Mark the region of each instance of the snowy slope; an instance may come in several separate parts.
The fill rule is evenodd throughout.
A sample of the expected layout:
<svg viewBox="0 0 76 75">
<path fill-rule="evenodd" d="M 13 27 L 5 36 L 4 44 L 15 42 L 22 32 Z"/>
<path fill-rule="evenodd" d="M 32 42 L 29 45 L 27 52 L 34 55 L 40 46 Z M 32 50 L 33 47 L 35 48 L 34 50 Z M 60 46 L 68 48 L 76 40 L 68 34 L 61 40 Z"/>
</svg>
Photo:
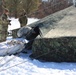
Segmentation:
<svg viewBox="0 0 76 75">
<path fill-rule="evenodd" d="M 0 57 L 0 75 L 76 75 L 76 63 L 64 63 L 66 62 L 61 63 L 49 62 L 43 62 L 33 59 L 33 61 L 30 57 L 29 59 L 29 55 L 32 53 L 29 51 L 28 54 L 22 54 L 22 53 L 15 55 L 8 56 L 2 57 Z M 15 20 L 12 22 L 12 26 L 14 23 L 13 22 L 15 21 L 16 25 L 18 21 L 17 22 L 14 18 L 13 20 Z M 10 39 L 12 38 L 7 38 Z M 18 28 L 18 25 L 17 26 Z M 6 47 L 5 48 L 6 50 Z"/>
</svg>

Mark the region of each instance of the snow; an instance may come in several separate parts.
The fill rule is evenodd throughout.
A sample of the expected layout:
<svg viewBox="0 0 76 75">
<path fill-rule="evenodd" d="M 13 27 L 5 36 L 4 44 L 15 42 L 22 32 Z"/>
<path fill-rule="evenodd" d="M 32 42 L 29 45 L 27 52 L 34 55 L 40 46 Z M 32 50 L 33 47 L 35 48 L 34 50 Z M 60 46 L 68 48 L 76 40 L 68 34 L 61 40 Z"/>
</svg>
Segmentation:
<svg viewBox="0 0 76 75">
<path fill-rule="evenodd" d="M 15 29 L 20 28 L 20 24 L 18 20 L 18 19 L 11 18 L 10 21 L 11 19 L 11 25 L 8 26 L 8 31 Z M 37 21 L 40 19 L 28 18 L 28 22 L 27 25 Z"/>
<path fill-rule="evenodd" d="M 41 0 L 47 2 L 49 0 Z"/>
<path fill-rule="evenodd" d="M 64 62 L 60 63 L 52 62 L 43 62 L 35 59 L 31 59 L 29 56 L 31 53 L 29 50 L 27 54 L 20 53 L 20 54 L 8 56 L 9 55 L 2 57 L 1 55 L 0 60 L 0 75 L 76 75 L 76 63 L 70 63 Z M 13 26 L 11 26 L 11 28 L 14 27 L 20 27 L 18 25 L 19 25 L 18 20 L 19 19 L 14 19 L 13 17 L 12 21 L 13 19 L 12 24 Z M 9 37 L 8 36 L 7 40 L 11 40 L 12 36 L 11 38 Z M 8 48 L 6 47 L 8 46 L 4 47 L 4 49 Z M 34 19 L 29 19 L 32 20 L 34 21 Z M 16 26 L 14 26 L 16 25 L 14 24 L 18 24 Z M 1 44 L 0 47 L 1 49 Z M 6 40 L 5 42 L 7 42 Z M 3 41 L 2 43 L 4 43 Z"/>
<path fill-rule="evenodd" d="M 0 56 L 2 56 L 14 54 L 21 52 L 24 48 L 25 47 L 24 44 L 30 42 L 23 38 L 17 38 L 15 39 L 11 39 L 4 42 L 0 43 Z"/>
</svg>

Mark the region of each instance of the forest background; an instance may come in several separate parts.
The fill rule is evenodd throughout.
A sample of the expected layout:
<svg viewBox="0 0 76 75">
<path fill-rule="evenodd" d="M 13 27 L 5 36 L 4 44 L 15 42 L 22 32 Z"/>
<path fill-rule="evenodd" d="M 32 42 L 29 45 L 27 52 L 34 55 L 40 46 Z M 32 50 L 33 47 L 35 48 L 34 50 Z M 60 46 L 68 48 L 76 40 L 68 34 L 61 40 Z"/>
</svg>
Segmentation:
<svg viewBox="0 0 76 75">
<path fill-rule="evenodd" d="M 42 18 L 46 16 L 56 12 L 63 9 L 68 7 L 69 6 L 73 4 L 73 1 L 71 0 L 0 0 L 0 10 L 1 14 L 0 12 L 1 15 L 2 13 L 3 8 L 8 8 L 10 12 L 10 16 L 13 17 L 17 18 L 20 14 L 21 12 L 22 14 L 22 10 L 23 8 L 26 12 L 28 17 L 33 17 L 41 19 Z"/>
</svg>

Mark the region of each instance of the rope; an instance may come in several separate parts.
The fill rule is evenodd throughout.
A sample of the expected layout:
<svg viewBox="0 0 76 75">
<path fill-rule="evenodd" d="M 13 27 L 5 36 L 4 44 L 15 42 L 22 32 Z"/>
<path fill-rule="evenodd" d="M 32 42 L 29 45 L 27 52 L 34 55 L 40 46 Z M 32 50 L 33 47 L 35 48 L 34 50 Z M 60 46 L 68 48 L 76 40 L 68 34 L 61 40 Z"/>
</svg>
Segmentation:
<svg viewBox="0 0 76 75">
<path fill-rule="evenodd" d="M 1 70 L 0 71 L 0 72 L 5 71 L 9 69 L 19 65 L 25 63 L 27 61 L 24 61 L 20 63 L 14 65 Z M 15 58 L 16 58 L 15 55 L 14 57 L 8 60 L 8 61 L 1 65 L 2 68 L 5 64 L 6 64 L 11 61 Z M 40 57 L 49 53 L 49 52 L 42 54 L 36 57 L 34 58 L 36 58 Z M 33 39 L 29 41 L 35 40 Z M 3 60 L 2 58 L 0 61 Z M 30 47 L 29 45 L 28 49 Z M 42 39 L 42 36 L 41 37 Z"/>
<path fill-rule="evenodd" d="M 15 56 L 14 57 L 8 60 L 8 61 L 1 65 L 0 66 L 1 68 L 3 66 L 15 58 Z M 10 49 L 9 46 L 5 53 L 8 54 L 8 53 Z M 7 56 L 3 57 L 0 61 L 0 64 L 6 57 Z M 16 55 L 19 55 L 19 51 L 18 53 Z"/>
<path fill-rule="evenodd" d="M 12 61 L 14 58 L 16 58 L 15 56 L 8 60 L 7 62 L 4 63 L 4 64 L 0 65 L 0 67 L 2 67 L 9 62 Z M 6 58 L 6 56 L 0 60 L 1 63 Z M 18 52 L 16 55 L 19 55 L 20 52 Z M 8 54 L 8 49 L 6 51 L 7 54 Z M 31 41 L 35 39 L 32 39 Z M 27 49 L 28 49 L 30 46 Z M 9 47 L 8 47 L 9 48 Z M 10 49 L 9 49 L 10 50 Z"/>
<path fill-rule="evenodd" d="M 9 62 L 15 58 L 17 58 L 15 56 L 11 58 L 8 60 L 8 61 L 1 65 L 0 64 L 0 69 L 2 67 Z"/>
<path fill-rule="evenodd" d="M 24 61 L 20 63 L 14 65 L 1 70 L 0 71 L 0 72 L 5 71 L 9 69 L 19 65 L 25 63 L 27 61 Z M 1 68 L 3 66 L 14 59 L 15 57 L 16 59 L 15 55 L 14 57 L 8 60 L 8 61 L 1 65 Z M 38 58 L 49 53 L 49 52 L 42 54 L 34 58 Z M 1 63 L 2 61 L 2 60 L 6 58 L 6 56 L 0 60 Z M 53 7 L 51 6 L 47 7 L 46 9 L 50 7 Z M 33 38 L 31 41 L 34 40 Z M 29 45 L 28 49 L 30 47 Z M 60 1 L 60 3 L 61 3 L 61 2 Z M 59 3 L 58 2 L 58 4 L 59 4 Z M 56 5 L 57 5 L 57 4 L 56 3 Z M 55 6 L 55 5 L 54 4 L 54 6 Z"/>
<path fill-rule="evenodd" d="M 9 69 L 19 65 L 24 63 L 28 61 L 24 61 L 20 63 L 14 65 L 1 70 L 0 71 L 0 72 L 5 71 Z"/>
<path fill-rule="evenodd" d="M 0 71 L 0 72 L 5 71 L 14 67 L 25 63 L 26 62 L 28 61 L 24 61 L 20 63 L 14 65 L 1 70 Z M 40 57 L 49 53 L 48 51 L 47 53 L 45 53 L 36 57 L 36 58 Z"/>
<path fill-rule="evenodd" d="M 24 61 L 20 63 L 14 65 L 1 70 L 0 71 L 0 72 L 5 71 L 14 67 L 25 63 L 26 62 L 28 61 Z M 48 51 L 47 53 L 45 53 L 36 57 L 36 58 L 40 57 L 49 53 Z"/>
</svg>

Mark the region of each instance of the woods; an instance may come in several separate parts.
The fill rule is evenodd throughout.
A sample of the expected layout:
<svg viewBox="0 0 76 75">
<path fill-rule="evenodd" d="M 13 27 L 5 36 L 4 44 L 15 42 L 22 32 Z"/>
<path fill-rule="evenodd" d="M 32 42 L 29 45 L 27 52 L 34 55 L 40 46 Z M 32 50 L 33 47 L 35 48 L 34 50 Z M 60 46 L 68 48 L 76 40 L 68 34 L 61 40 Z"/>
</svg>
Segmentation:
<svg viewBox="0 0 76 75">
<path fill-rule="evenodd" d="M 33 13 L 32 12 L 32 17 L 35 17 L 40 19 L 47 16 L 56 12 L 64 9 L 72 5 L 73 3 L 73 1 L 71 0 L 42 0 L 42 1 L 38 9 L 38 10 Z"/>
<path fill-rule="evenodd" d="M 69 6 L 73 4 L 73 1 L 71 0 L 11 0 L 13 1 L 7 0 L 0 0 L 0 9 L 1 13 L 0 14 L 2 13 L 2 6 L 4 8 L 8 8 L 10 12 L 10 16 L 18 18 L 17 17 L 19 16 L 23 9 L 26 11 L 28 17 L 32 17 L 39 18 L 40 19 L 53 13 L 61 10 L 68 7 Z"/>
<path fill-rule="evenodd" d="M 3 12 L 2 5 L 2 0 L 0 0 L 0 16 Z"/>
<path fill-rule="evenodd" d="M 20 15 L 18 14 L 22 12 L 22 8 L 23 9 L 26 11 L 27 15 L 36 10 L 37 10 L 38 7 L 40 3 L 40 0 L 6 0 L 2 1 L 4 2 L 4 7 L 8 8 L 11 14 L 9 15 L 12 16 L 18 17 Z"/>
</svg>

